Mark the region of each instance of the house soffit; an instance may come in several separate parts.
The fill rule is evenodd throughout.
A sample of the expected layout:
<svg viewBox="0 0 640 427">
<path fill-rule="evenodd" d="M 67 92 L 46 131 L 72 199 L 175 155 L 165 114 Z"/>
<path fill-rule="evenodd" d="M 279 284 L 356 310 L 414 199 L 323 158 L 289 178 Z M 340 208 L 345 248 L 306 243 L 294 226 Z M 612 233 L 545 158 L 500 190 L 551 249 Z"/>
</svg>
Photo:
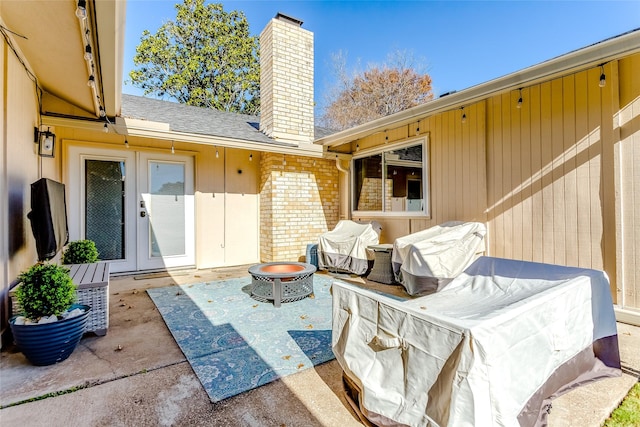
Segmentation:
<svg viewBox="0 0 640 427">
<path fill-rule="evenodd" d="M 41 88 L 46 92 L 96 117 L 93 92 L 87 84 L 89 75 L 87 64 L 84 58 L 85 44 L 79 19 L 75 16 L 78 0 L 66 0 L 48 1 L 44 0 L 22 1 L 0 1 L 0 17 L 5 27 L 12 32 L 12 39 L 21 57 L 36 77 Z M 98 79 L 102 86 L 97 89 L 104 101 L 104 106 L 108 115 L 113 116 L 119 113 L 119 95 L 121 88 L 122 38 L 125 25 L 118 25 L 118 20 L 124 23 L 125 2 L 99 2 L 102 16 L 96 16 L 95 3 L 90 0 L 86 2 L 91 22 L 93 48 L 92 53 L 96 59 Z M 120 27 L 120 33 L 114 30 Z M 104 70 L 105 64 L 109 69 Z M 105 42 L 100 44 L 101 38 Z"/>
</svg>

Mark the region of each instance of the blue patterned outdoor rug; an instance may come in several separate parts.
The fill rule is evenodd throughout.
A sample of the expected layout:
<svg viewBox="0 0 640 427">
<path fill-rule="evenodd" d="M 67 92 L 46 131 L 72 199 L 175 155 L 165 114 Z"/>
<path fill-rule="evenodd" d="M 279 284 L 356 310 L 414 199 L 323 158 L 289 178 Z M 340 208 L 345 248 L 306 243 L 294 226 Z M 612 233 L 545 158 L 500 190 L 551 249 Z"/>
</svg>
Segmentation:
<svg viewBox="0 0 640 427">
<path fill-rule="evenodd" d="M 299 301 L 282 304 L 279 309 L 270 304 L 257 301 L 250 297 L 251 280 L 249 276 L 243 278 L 151 289 L 147 290 L 171 332 L 208 394 L 213 403 L 268 383 L 285 376 L 334 359 L 331 347 L 332 301 L 329 291 L 333 278 L 315 274 L 314 279 L 314 295 Z"/>
</svg>

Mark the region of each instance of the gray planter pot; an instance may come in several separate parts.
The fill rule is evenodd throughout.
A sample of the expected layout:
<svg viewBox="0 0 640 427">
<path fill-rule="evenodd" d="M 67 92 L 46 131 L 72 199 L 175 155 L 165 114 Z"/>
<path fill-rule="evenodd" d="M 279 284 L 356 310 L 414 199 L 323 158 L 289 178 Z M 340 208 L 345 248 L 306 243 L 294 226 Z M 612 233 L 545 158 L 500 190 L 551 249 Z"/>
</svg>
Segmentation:
<svg viewBox="0 0 640 427">
<path fill-rule="evenodd" d="M 19 316 L 13 316 L 10 320 L 10 325 L 15 343 L 19 349 L 32 364 L 40 366 L 49 365 L 60 362 L 68 358 L 75 349 L 83 335 L 85 331 L 90 310 L 90 306 L 75 304 L 69 310 L 79 308 L 85 310 L 82 315 L 52 323 L 37 325 L 15 325 L 15 319 Z"/>
</svg>

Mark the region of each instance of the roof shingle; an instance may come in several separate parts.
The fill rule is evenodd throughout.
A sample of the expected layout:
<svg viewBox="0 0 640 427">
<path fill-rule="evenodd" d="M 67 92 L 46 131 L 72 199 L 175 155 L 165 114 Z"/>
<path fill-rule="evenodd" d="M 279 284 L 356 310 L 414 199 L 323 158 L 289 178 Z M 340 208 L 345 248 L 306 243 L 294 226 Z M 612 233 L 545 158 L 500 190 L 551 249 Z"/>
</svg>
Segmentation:
<svg viewBox="0 0 640 427">
<path fill-rule="evenodd" d="M 122 117 L 143 120 L 165 123 L 169 124 L 171 131 L 180 132 L 235 139 L 268 144 L 283 145 L 296 145 L 277 141 L 267 136 L 259 130 L 259 116 L 239 114 L 206 108 L 186 105 L 174 102 L 126 94 L 122 94 Z M 318 138 L 330 134 L 327 129 L 315 127 L 315 137 Z"/>
</svg>

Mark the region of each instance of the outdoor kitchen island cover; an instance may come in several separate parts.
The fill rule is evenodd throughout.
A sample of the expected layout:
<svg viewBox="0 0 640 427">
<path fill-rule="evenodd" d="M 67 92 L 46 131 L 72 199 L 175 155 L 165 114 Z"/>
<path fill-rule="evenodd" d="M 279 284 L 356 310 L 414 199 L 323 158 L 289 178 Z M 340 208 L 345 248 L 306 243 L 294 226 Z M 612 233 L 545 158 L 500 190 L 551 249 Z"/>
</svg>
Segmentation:
<svg viewBox="0 0 640 427">
<path fill-rule="evenodd" d="M 418 426 L 522 426 L 545 425 L 549 401 L 580 385 L 600 379 L 621 375 L 616 325 L 608 279 L 604 272 L 593 270 L 486 257 L 481 257 L 441 291 L 422 297 L 406 300 L 373 292 L 354 285 L 337 282 L 333 283 L 333 351 L 346 376 L 359 390 L 359 409 L 371 422 L 381 426 L 401 425 Z"/>
</svg>

